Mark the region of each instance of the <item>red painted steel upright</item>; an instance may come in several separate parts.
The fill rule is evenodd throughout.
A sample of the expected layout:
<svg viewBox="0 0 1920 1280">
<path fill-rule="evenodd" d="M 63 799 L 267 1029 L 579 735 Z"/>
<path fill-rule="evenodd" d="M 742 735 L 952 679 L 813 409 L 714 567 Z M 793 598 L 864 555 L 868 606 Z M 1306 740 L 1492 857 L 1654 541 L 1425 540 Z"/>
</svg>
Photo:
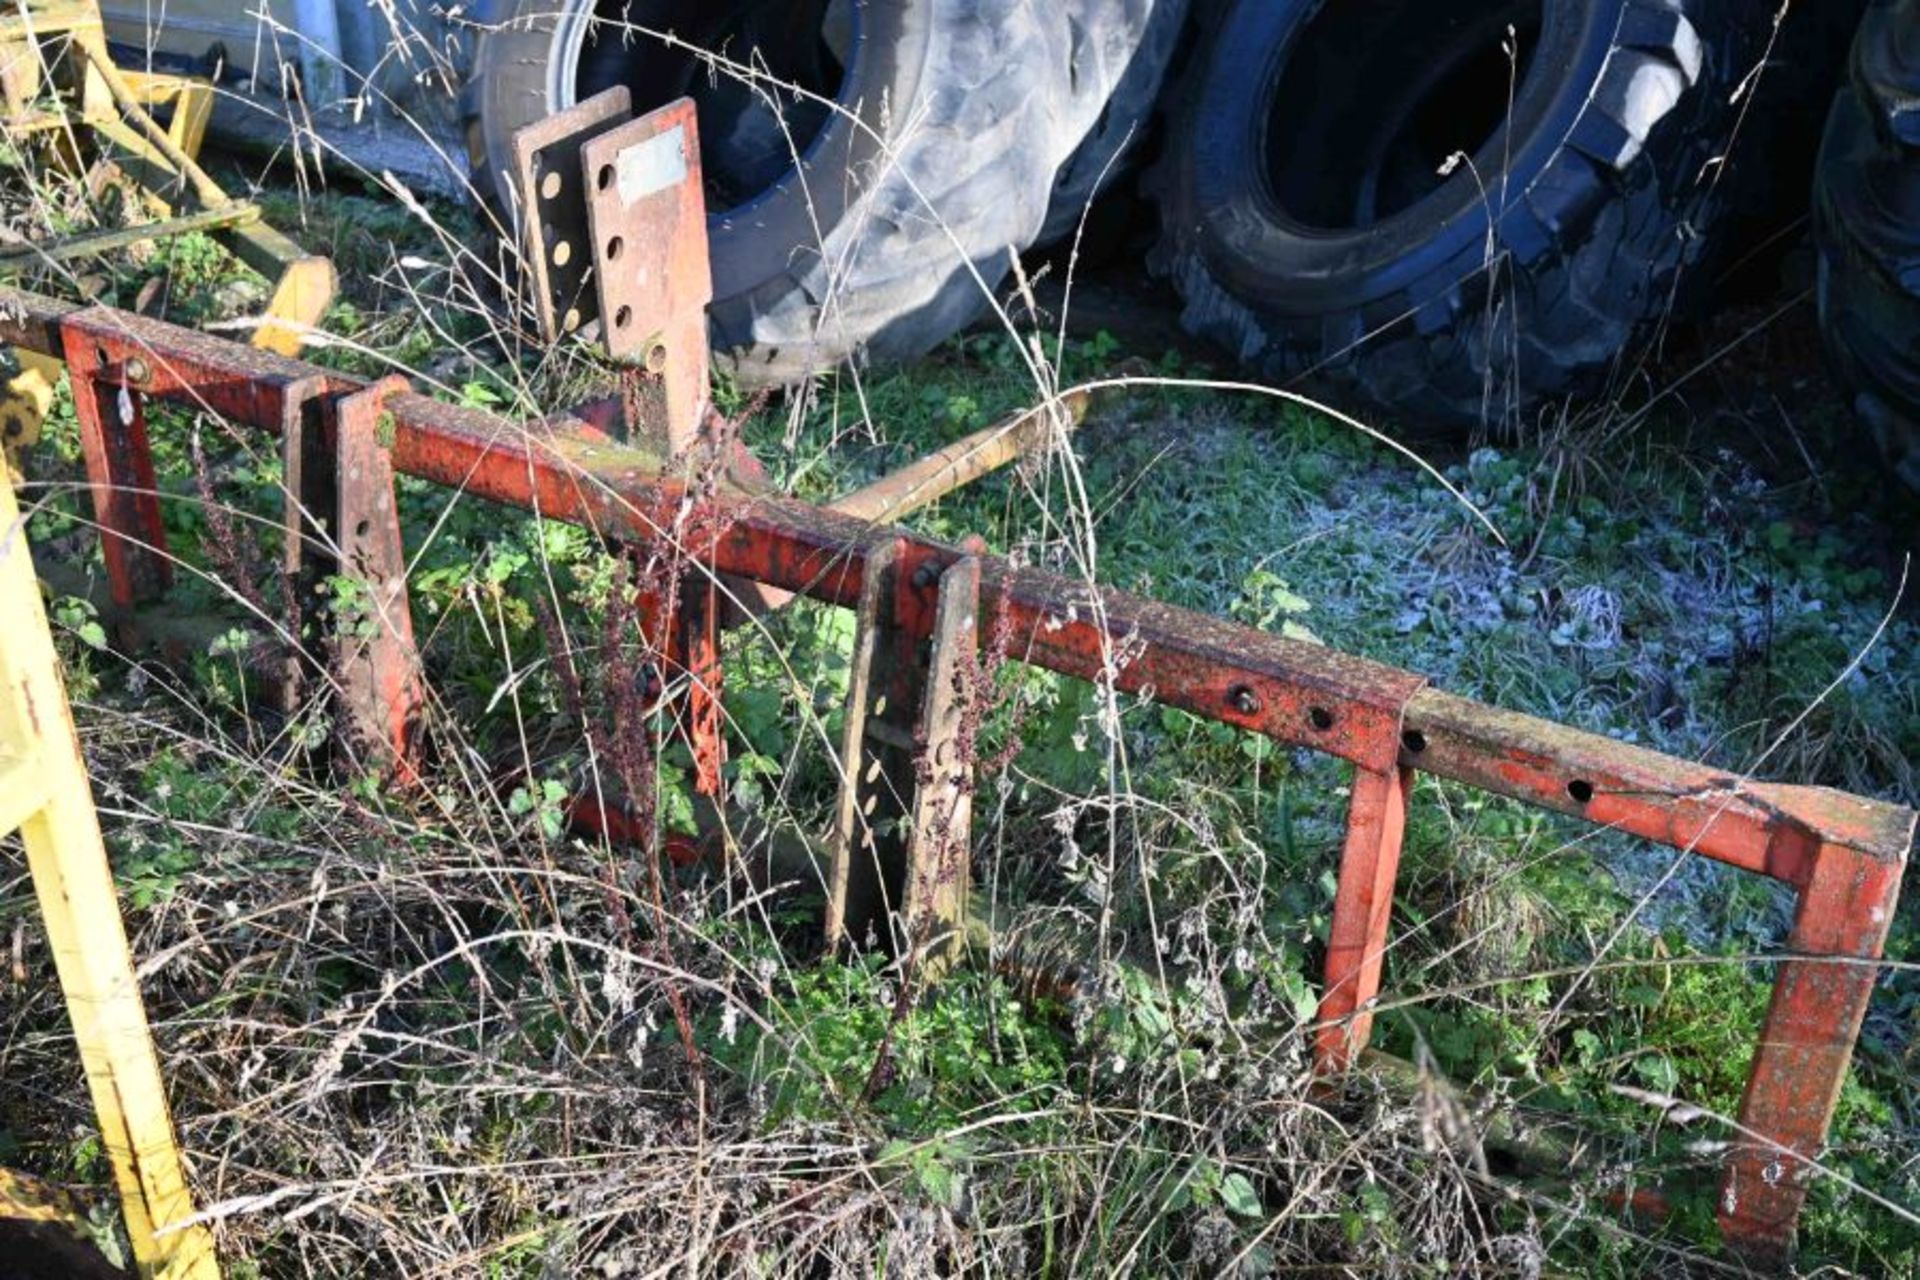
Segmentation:
<svg viewBox="0 0 1920 1280">
<path fill-rule="evenodd" d="M 149 354 L 118 352 L 112 344 L 97 341 L 85 327 L 75 326 L 63 331 L 63 357 L 67 363 L 93 508 L 103 535 L 102 549 L 114 604 L 126 609 L 158 598 L 170 584 L 172 576 L 146 422 L 145 389 L 152 379 Z"/>
<path fill-rule="evenodd" d="M 1382 771 L 1356 769 L 1329 936 L 1315 1049 L 1317 1070 L 1328 1074 L 1346 1070 L 1370 1038 L 1373 1016 L 1369 1006 L 1379 992 L 1387 949 L 1392 900 L 1406 824 L 1407 803 L 1414 772 L 1398 766 Z"/>
<path fill-rule="evenodd" d="M 391 448 L 394 421 L 386 406 L 389 398 L 409 390 L 403 378 L 389 377 L 337 400 L 333 463 L 341 579 L 358 584 L 356 597 L 336 602 L 341 614 L 334 619 L 335 675 L 340 688 L 342 739 L 359 760 L 408 781 L 417 777 L 418 718 L 424 699 L 406 578 L 407 564 L 396 503 Z"/>
</svg>

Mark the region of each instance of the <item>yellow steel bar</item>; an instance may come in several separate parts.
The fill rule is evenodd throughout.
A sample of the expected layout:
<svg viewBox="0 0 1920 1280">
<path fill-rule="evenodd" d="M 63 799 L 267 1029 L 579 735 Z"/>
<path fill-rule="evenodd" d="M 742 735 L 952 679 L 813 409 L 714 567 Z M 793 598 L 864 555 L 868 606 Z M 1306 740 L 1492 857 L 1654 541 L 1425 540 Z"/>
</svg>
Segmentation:
<svg viewBox="0 0 1920 1280">
<path fill-rule="evenodd" d="M 18 263 L 42 264 L 96 256 L 135 245 L 198 231 L 208 232 L 259 221 L 260 212 L 256 205 L 234 204 L 217 209 L 197 211 L 131 227 L 110 228 L 42 241 L 32 241 L 0 246 L 0 267 Z"/>
<path fill-rule="evenodd" d="M 42 423 L 52 407 L 56 386 L 65 366 L 60 360 L 14 346 L 12 352 L 19 371 L 10 377 L 0 372 L 0 447 L 16 449 L 31 445 L 39 439 Z"/>
<path fill-rule="evenodd" d="M 252 346 L 290 357 L 298 355 L 308 333 L 318 327 L 337 290 L 337 275 L 329 257 L 307 254 L 294 240 L 265 223 L 257 221 L 215 231 L 215 237 L 234 255 L 270 280 L 273 291 L 251 340 Z"/>
<path fill-rule="evenodd" d="M 0 746 L 0 836 L 8 835 L 19 829 L 27 819 L 47 805 L 48 799 L 43 768 L 38 752 Z"/>
<path fill-rule="evenodd" d="M 72 48 L 82 55 L 107 88 L 112 101 L 122 115 L 139 129 L 159 152 L 186 180 L 204 207 L 219 207 L 229 199 L 218 184 L 145 110 L 139 98 L 110 57 L 103 36 L 86 32 L 77 34 Z M 103 113 L 89 106 L 84 109 L 95 119 L 104 118 Z"/>
<path fill-rule="evenodd" d="M 202 146 L 213 103 L 213 88 L 208 81 L 190 77 L 122 68 L 118 71 L 135 98 L 145 107 L 159 107 L 171 102 L 173 114 L 167 125 L 168 136 L 181 153 L 196 158 Z"/>
<path fill-rule="evenodd" d="M 219 1280 L 211 1233 L 203 1226 L 167 1229 L 191 1216 L 193 1209 L 86 773 L 10 480 L 0 460 L 0 616 L 8 620 L 5 641 L 0 646 L 0 740 L 20 756 L 36 752 L 45 801 L 19 828 L 107 1154 L 115 1173 L 130 1241 L 142 1275 L 157 1280 Z"/>
</svg>

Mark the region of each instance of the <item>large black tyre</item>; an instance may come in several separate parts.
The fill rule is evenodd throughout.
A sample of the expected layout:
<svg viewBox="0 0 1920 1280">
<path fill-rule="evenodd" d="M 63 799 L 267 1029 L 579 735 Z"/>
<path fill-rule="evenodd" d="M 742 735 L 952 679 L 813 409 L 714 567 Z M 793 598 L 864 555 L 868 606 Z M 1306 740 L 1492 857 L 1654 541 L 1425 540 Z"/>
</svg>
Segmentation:
<svg viewBox="0 0 1920 1280">
<path fill-rule="evenodd" d="M 700 106 L 715 295 L 709 315 L 715 352 L 748 385 L 792 383 L 849 358 L 904 359 L 920 354 L 973 319 L 1010 266 L 1010 254 L 1032 245 L 1042 225 L 1056 169 L 1088 129 L 1095 111 L 1072 94 L 1070 7 L 1047 0 L 497 0 L 480 36 L 466 101 L 470 158 L 476 190 L 497 208 L 513 130 L 613 83 L 628 83 L 639 111 L 691 92 Z M 760 93 L 689 52 L 688 45 L 807 87 L 815 96 Z"/>
<path fill-rule="evenodd" d="M 1091 204 L 1128 171 L 1127 155 L 1141 142 L 1187 21 L 1188 0 L 1074 0 L 1072 22 L 1077 51 L 1074 67 L 1075 94 L 1095 110 L 1093 126 L 1057 173 L 1048 211 L 1038 242 L 1046 245 L 1073 236 Z"/>
<path fill-rule="evenodd" d="M 1413 421 L 1508 424 L 1537 399 L 1592 387 L 1620 368 L 1622 353 L 1669 314 L 1730 187 L 1716 161 L 1728 145 L 1738 87 L 1764 57 L 1775 5 L 1731 0 L 1386 0 L 1364 6 L 1319 0 L 1231 0 L 1212 24 L 1178 99 L 1165 157 L 1148 182 L 1162 206 L 1164 233 L 1153 262 L 1182 292 L 1188 329 L 1221 343 L 1269 378 L 1315 373 L 1351 398 Z"/>
<path fill-rule="evenodd" d="M 1834 370 L 1856 414 L 1874 435 L 1891 469 L 1908 486 L 1920 491 L 1920 2 L 1874 3 L 1861 25 L 1854 52 L 1852 84 L 1836 97 L 1821 149 L 1815 182 L 1813 223 L 1818 256 L 1817 300 L 1822 334 Z"/>
</svg>

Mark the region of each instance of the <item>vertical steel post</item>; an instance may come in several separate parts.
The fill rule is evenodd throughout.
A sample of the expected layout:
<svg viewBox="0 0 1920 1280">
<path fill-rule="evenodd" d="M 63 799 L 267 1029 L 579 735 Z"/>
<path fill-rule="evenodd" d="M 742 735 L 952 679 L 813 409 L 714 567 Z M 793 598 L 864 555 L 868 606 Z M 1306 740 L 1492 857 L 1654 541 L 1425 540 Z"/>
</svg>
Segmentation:
<svg viewBox="0 0 1920 1280">
<path fill-rule="evenodd" d="M 905 930 L 908 943 L 920 958 L 922 978 L 934 978 L 964 949 L 970 872 L 971 826 L 975 763 L 971 751 L 970 723 L 977 725 L 979 690 L 971 686 L 978 669 L 978 626 L 981 568 L 979 557 L 969 555 L 941 573 L 930 659 L 915 741 L 919 747 L 906 860 Z"/>
<path fill-rule="evenodd" d="M 1348 826 L 1342 856 L 1325 966 L 1325 985 L 1319 1009 L 1315 1048 L 1317 1070 L 1326 1075 L 1347 1069 L 1369 1042 L 1373 1016 L 1369 1006 L 1380 990 L 1394 887 L 1403 842 L 1412 771 L 1401 767 L 1380 771 L 1356 767 L 1352 785 Z"/>
<path fill-rule="evenodd" d="M 678 615 L 672 622 L 677 656 L 689 678 L 681 719 L 695 765 L 695 792 L 723 803 L 725 751 L 722 698 L 724 674 L 721 660 L 719 623 L 722 610 L 719 581 L 713 574 L 695 569 L 684 576 L 678 592 Z"/>
<path fill-rule="evenodd" d="M 1801 892 L 1788 948 L 1796 957 L 1782 961 L 1749 1075 L 1739 1118 L 1741 1133 L 1727 1161 L 1719 1207 L 1720 1228 L 1729 1245 L 1758 1260 L 1783 1258 L 1792 1248 L 1795 1225 L 1827 1133 L 1878 973 L 1878 964 L 1896 907 L 1903 864 L 1834 844 L 1820 844 L 1813 850 L 1810 875 Z"/>
<path fill-rule="evenodd" d="M 332 526 L 338 505 L 334 455 L 331 449 L 325 379 L 310 378 L 288 385 L 281 408 L 280 434 L 283 500 L 282 525 L 282 580 L 290 598 L 286 602 L 286 624 L 295 630 L 293 648 L 271 693 L 277 708 L 289 716 L 299 711 L 312 676 L 325 670 L 308 645 L 319 636 L 325 578 L 339 570 Z"/>
<path fill-rule="evenodd" d="M 171 578 L 141 389 L 150 377 L 149 357 L 135 355 L 114 363 L 84 330 L 63 324 L 62 339 L 95 515 L 102 531 L 104 555 L 113 602 L 124 609 L 153 601 L 166 590 Z"/>
<path fill-rule="evenodd" d="M 334 621 L 334 662 L 340 689 L 339 736 L 345 749 L 362 762 L 390 771 L 403 781 L 416 779 L 417 718 L 424 701 L 406 581 L 406 561 L 395 500 L 391 451 L 393 424 L 384 404 L 389 396 L 408 389 L 405 379 L 391 376 L 337 401 L 335 434 L 336 536 L 341 555 L 340 580 L 358 583 L 356 597 Z"/>
<path fill-rule="evenodd" d="M 907 895 L 906 842 L 916 784 L 913 729 L 926 695 L 928 656 L 922 649 L 931 634 L 932 613 L 923 600 L 934 582 L 930 564 L 919 575 L 904 554 L 905 538 L 890 530 L 865 546 L 842 744 L 839 802 L 830 869 L 826 937 L 829 948 L 863 944 L 869 937 L 903 951 L 909 940 L 894 936 L 893 922 Z"/>
</svg>

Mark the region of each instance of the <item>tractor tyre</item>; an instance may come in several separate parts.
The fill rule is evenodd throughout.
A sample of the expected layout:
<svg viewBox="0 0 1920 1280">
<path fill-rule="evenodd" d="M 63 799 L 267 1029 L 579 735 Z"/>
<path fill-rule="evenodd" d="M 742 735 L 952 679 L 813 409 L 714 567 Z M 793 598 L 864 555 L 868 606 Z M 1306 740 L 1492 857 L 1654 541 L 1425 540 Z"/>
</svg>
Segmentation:
<svg viewBox="0 0 1920 1280">
<path fill-rule="evenodd" d="M 1774 6 L 1731 0 L 1400 0 L 1353 6 L 1315 0 L 1229 0 L 1208 27 L 1176 102 L 1165 154 L 1147 182 L 1162 208 L 1163 232 L 1152 263 L 1184 296 L 1184 324 L 1271 379 L 1315 375 L 1343 398 L 1404 420 L 1509 427 L 1542 398 L 1597 388 L 1624 373 L 1626 358 L 1688 298 L 1717 216 L 1737 197 L 1723 158 L 1773 37 Z"/>
<path fill-rule="evenodd" d="M 1073 98 L 1071 6 L 1052 0 L 497 0 L 479 38 L 465 104 L 473 184 L 508 236 L 514 234 L 505 181 L 513 131 L 618 82 L 631 87 L 636 114 L 690 94 L 699 110 L 714 292 L 709 315 L 716 360 L 748 386 L 791 384 L 850 359 L 901 360 L 921 354 L 980 314 L 1017 253 L 1033 243 L 1043 224 L 1056 170 L 1092 124 L 1098 108 Z M 1122 0 L 1081 0 L 1113 8 Z"/>
<path fill-rule="evenodd" d="M 1044 246 L 1073 237 L 1093 202 L 1129 171 L 1127 160 L 1146 135 L 1167 72 L 1186 26 L 1189 0 L 1076 0 L 1073 27 L 1077 51 L 1074 66 L 1075 96 L 1092 103 L 1096 113 L 1092 128 L 1057 173 L 1045 224 L 1037 241 Z"/>
<path fill-rule="evenodd" d="M 1875 3 L 1860 28 L 1852 61 L 1852 83 L 1836 97 L 1821 148 L 1815 183 L 1813 223 L 1818 257 L 1817 302 L 1821 331 L 1831 365 L 1854 411 L 1875 438 L 1891 470 L 1909 487 L 1920 491 L 1920 2 Z"/>
</svg>

